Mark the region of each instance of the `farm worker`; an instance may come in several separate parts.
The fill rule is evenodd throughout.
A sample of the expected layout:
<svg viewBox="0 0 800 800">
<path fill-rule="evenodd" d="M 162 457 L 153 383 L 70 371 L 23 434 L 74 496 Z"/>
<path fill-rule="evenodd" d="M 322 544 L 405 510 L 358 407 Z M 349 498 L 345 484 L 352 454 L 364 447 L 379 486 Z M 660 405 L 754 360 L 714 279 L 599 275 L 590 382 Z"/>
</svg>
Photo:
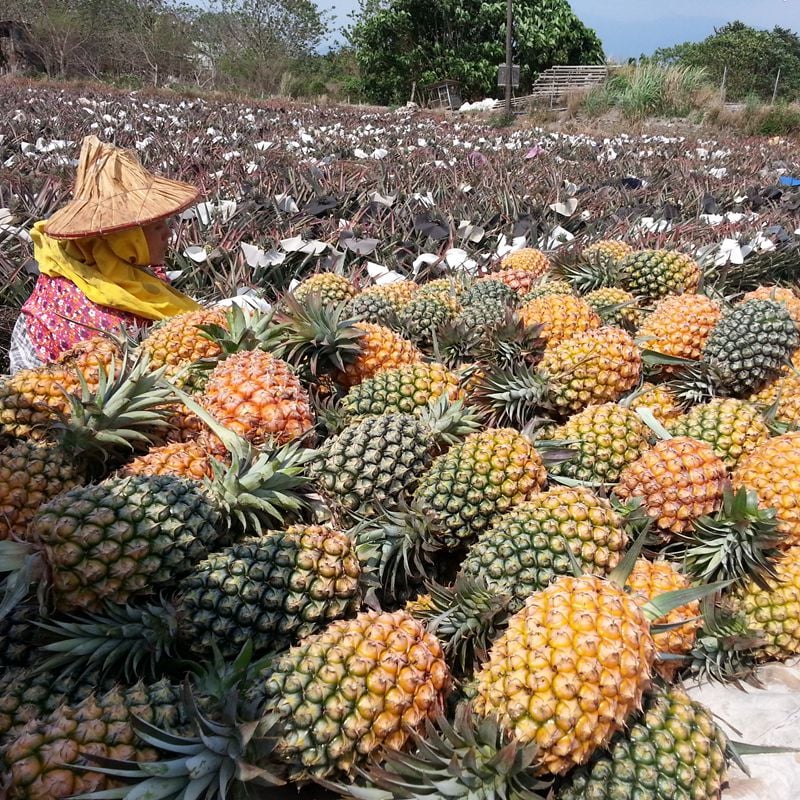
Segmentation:
<svg viewBox="0 0 800 800">
<path fill-rule="evenodd" d="M 159 177 L 145 170 L 134 153 L 100 141 L 94 136 L 87 136 L 82 143 L 72 200 L 45 220 L 35 223 L 30 233 L 40 274 L 32 293 L 23 306 L 12 333 L 10 352 L 11 372 L 52 361 L 76 343 L 96 335 L 98 329 L 118 333 L 121 325 L 132 330 L 183 312 L 200 308 L 196 302 L 169 285 L 163 263 L 170 235 L 169 218 L 196 202 L 200 190 L 188 184 Z"/>
</svg>

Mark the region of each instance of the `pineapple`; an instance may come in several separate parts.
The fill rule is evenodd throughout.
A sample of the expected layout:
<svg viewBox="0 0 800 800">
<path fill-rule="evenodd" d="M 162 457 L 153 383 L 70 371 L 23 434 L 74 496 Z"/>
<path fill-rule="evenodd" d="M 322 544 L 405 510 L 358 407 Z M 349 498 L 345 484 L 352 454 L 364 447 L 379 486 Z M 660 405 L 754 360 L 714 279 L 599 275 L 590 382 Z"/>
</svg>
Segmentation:
<svg viewBox="0 0 800 800">
<path fill-rule="evenodd" d="M 285 729 L 275 752 L 288 763 L 291 778 L 325 777 L 336 771 L 348 773 L 357 765 L 371 759 L 379 760 L 384 752 L 402 750 L 413 734 L 423 730 L 426 722 L 441 711 L 451 681 L 440 642 L 405 611 L 385 612 L 365 611 L 353 619 L 334 622 L 320 633 L 307 637 L 272 663 L 257 693 L 263 695 L 263 713 L 276 714 L 283 722 Z"/>
<path fill-rule="evenodd" d="M 784 547 L 800 545 L 800 432 L 791 432 L 767 440 L 740 459 L 732 475 L 733 487 L 745 487 L 756 491 L 760 508 L 775 508 L 778 521 L 778 531 L 785 536 Z"/>
<path fill-rule="evenodd" d="M 446 445 L 458 440 L 478 427 L 474 416 L 464 411 L 461 402 L 450 406 L 442 397 L 437 403 L 419 415 L 394 413 L 365 418 L 346 427 L 337 436 L 329 438 L 314 455 L 309 474 L 338 517 L 343 519 L 374 517 L 383 508 L 392 508 L 412 493 L 420 477 L 431 465 L 433 458 Z"/>
<path fill-rule="evenodd" d="M 636 600 L 643 606 L 664 593 L 690 588 L 690 580 L 668 561 L 650 561 L 640 557 L 635 563 L 626 583 Z M 699 626 L 700 604 L 696 600 L 674 609 L 658 620 L 660 625 L 676 627 L 653 634 L 653 638 L 658 654 L 685 656 L 689 654 L 694 645 Z M 685 665 L 683 661 L 671 659 L 656 660 L 655 671 L 666 680 L 673 680 L 679 670 Z"/>
<path fill-rule="evenodd" d="M 718 800 L 725 785 L 729 744 L 727 738 L 717 724 L 711 711 L 690 698 L 683 688 L 655 686 L 645 697 L 643 710 L 637 714 L 626 731 L 616 734 L 605 751 L 597 753 L 588 764 L 572 772 L 557 789 L 554 800 L 663 800 L 668 797 L 678 800 Z"/>
<path fill-rule="evenodd" d="M 555 465 L 551 469 L 552 474 L 582 481 L 612 484 L 617 482 L 623 469 L 638 459 L 650 446 L 651 432 L 635 412 L 612 403 L 606 403 L 601 405 L 593 405 L 572 416 L 552 433 L 552 439 L 570 441 L 569 447 L 578 453 L 569 460 Z"/>
<path fill-rule="evenodd" d="M 618 564 L 626 545 L 627 538 L 620 519 L 606 499 L 599 497 L 586 488 L 557 486 L 515 506 L 508 511 L 493 518 L 489 527 L 481 533 L 470 547 L 461 568 L 461 573 L 475 579 L 483 578 L 489 589 L 510 596 L 507 606 L 512 613 L 520 610 L 529 596 L 548 585 L 558 575 L 572 575 L 575 562 L 587 573 L 606 575 Z"/>
<path fill-rule="evenodd" d="M 521 303 L 525 304 L 538 298 L 553 295 L 567 295 L 574 296 L 573 288 L 569 282 L 561 280 L 547 280 L 531 288 L 523 297 Z"/>
<path fill-rule="evenodd" d="M 487 528 L 493 515 L 507 510 L 537 493 L 546 482 L 546 473 L 542 460 L 529 439 L 515 430 L 508 428 L 490 428 L 470 435 L 460 444 L 455 445 L 446 453 L 437 457 L 429 469 L 421 476 L 414 498 L 437 536 L 451 549 L 472 539 Z"/>
<path fill-rule="evenodd" d="M 676 436 L 687 436 L 709 443 L 728 469 L 734 469 L 742 456 L 750 452 L 770 437 L 770 432 L 759 410 L 752 404 L 732 398 L 717 398 L 704 405 L 696 406 L 668 426 L 669 431 Z"/>
<path fill-rule="evenodd" d="M 676 251 L 662 250 L 643 250 L 632 252 L 618 264 L 621 287 L 635 295 L 651 299 L 656 299 L 672 294 L 693 293 L 700 283 L 701 271 L 699 265 L 690 256 Z"/>
<path fill-rule="evenodd" d="M 646 512 L 663 536 L 689 531 L 699 517 L 716 511 L 721 505 L 727 475 L 724 463 L 708 443 L 689 437 L 681 436 L 662 440 L 622 471 L 615 492 L 624 502 L 641 497 Z"/>
<path fill-rule="evenodd" d="M 633 329 L 638 326 L 642 318 L 642 312 L 634 295 L 622 289 L 611 287 L 603 287 L 591 291 L 584 295 L 584 299 L 599 315 L 603 324 Z"/>
<path fill-rule="evenodd" d="M 551 338 L 538 368 L 539 375 L 546 381 L 549 401 L 559 413 L 577 412 L 589 405 L 617 400 L 639 383 L 642 366 L 640 351 L 629 334 L 618 328 L 605 327 L 573 335 L 555 342 Z"/>
<path fill-rule="evenodd" d="M 234 354 L 219 363 L 210 374 L 201 396 L 201 404 L 218 422 L 253 443 L 260 445 L 272 440 L 283 444 L 307 433 L 314 425 L 308 394 L 287 363 L 269 353 L 258 350 L 247 350 Z"/>
<path fill-rule="evenodd" d="M 537 772 L 560 775 L 585 762 L 625 726 L 628 717 L 640 707 L 644 692 L 649 684 L 655 648 L 646 616 L 632 597 L 611 581 L 587 574 L 581 577 L 558 576 L 551 585 L 529 597 L 524 607 L 509 619 L 507 631 L 494 642 L 487 660 L 475 674 L 473 707 L 479 715 L 495 715 L 503 728 L 516 740 L 517 745 L 537 744 Z"/>
<path fill-rule="evenodd" d="M 420 362 L 383 371 L 351 388 L 341 401 L 340 412 L 346 419 L 353 420 L 364 416 L 394 413 L 422 413 L 431 402 L 442 396 L 454 401 L 461 395 L 458 377 L 441 364 Z"/>
<path fill-rule="evenodd" d="M 537 249 L 533 248 L 521 248 L 506 255 L 499 261 L 499 270 L 523 270 L 532 273 L 535 277 L 539 277 L 546 273 L 552 266 L 550 260 L 544 253 Z"/>
<path fill-rule="evenodd" d="M 522 296 L 528 293 L 534 287 L 540 283 L 540 277 L 536 272 L 519 268 L 507 268 L 497 272 L 493 273 L 488 277 L 481 279 L 480 283 L 485 280 L 501 281 Z"/>
<path fill-rule="evenodd" d="M 149 355 L 152 369 L 159 369 L 165 366 L 165 374 L 169 377 L 175 376 L 183 369 L 200 360 L 217 358 L 222 352 L 218 343 L 204 334 L 201 326 L 215 325 L 224 328 L 229 324 L 225 312 L 218 308 L 205 308 L 199 310 L 187 312 L 171 317 L 149 330 L 141 345 L 142 350 Z"/>
<path fill-rule="evenodd" d="M 599 240 L 591 244 L 583 249 L 581 256 L 584 261 L 591 262 L 597 260 L 618 263 L 633 252 L 633 248 L 625 242 L 618 240 Z"/>
<path fill-rule="evenodd" d="M 792 289 L 778 286 L 761 286 L 756 289 L 747 293 L 742 298 L 743 303 L 753 299 L 760 299 L 777 301 L 785 306 L 796 326 L 800 329 L 800 299 Z"/>
<path fill-rule="evenodd" d="M 31 722 L 6 747 L 3 760 L 9 800 L 55 800 L 89 792 L 105 790 L 113 785 L 105 775 L 92 771 L 88 765 L 85 771 L 70 768 L 78 763 L 82 753 L 109 758 L 154 761 L 158 753 L 140 741 L 131 727 L 135 717 L 154 724 L 180 730 L 186 723 L 181 711 L 180 688 L 162 680 L 154 684 L 139 683 L 133 686 L 116 688 L 97 696 L 91 695 L 77 704 L 58 707 L 47 716 Z"/>
<path fill-rule="evenodd" d="M 793 353 L 800 345 L 800 334 L 786 307 L 777 301 L 756 299 L 740 303 L 724 314 L 711 333 L 704 348 L 703 359 L 710 367 L 717 383 L 728 393 L 734 395 L 746 395 L 759 390 L 772 379 L 777 377 L 784 366 L 789 363 Z"/>
<path fill-rule="evenodd" d="M 39 618 L 38 609 L 34 603 L 16 606 L 0 619 L 0 672 L 5 669 L 31 666 L 38 656 L 39 638 L 41 632 L 36 623 Z"/>
<path fill-rule="evenodd" d="M 489 300 L 500 301 L 504 306 L 515 307 L 519 300 L 519 296 L 516 292 L 501 281 L 488 278 L 478 281 L 460 294 L 458 299 L 461 305 L 465 308 L 475 305 L 479 305 Z"/>
<path fill-rule="evenodd" d="M 293 295 L 298 302 L 304 304 L 311 295 L 318 295 L 323 305 L 335 305 L 350 300 L 357 295 L 357 290 L 349 280 L 343 276 L 328 272 L 313 275 L 301 282 L 293 291 Z"/>
<path fill-rule="evenodd" d="M 150 449 L 148 453 L 137 457 L 128 462 L 117 471 L 117 475 L 124 477 L 138 475 L 170 475 L 199 481 L 213 477 L 212 457 L 207 448 L 196 442 L 173 442 Z"/>
<path fill-rule="evenodd" d="M 508 315 L 510 307 L 498 299 L 487 298 L 481 302 L 477 302 L 463 308 L 453 321 L 453 325 L 466 330 L 481 330 L 502 323 Z M 437 329 L 437 345 L 441 335 L 442 328 Z"/>
<path fill-rule="evenodd" d="M 658 302 L 653 310 L 639 327 L 637 334 L 643 347 L 664 355 L 686 359 L 699 360 L 710 334 L 722 316 L 720 304 L 703 295 L 684 294 L 676 296 L 668 296 Z M 668 372 L 676 368 L 667 366 L 663 370 Z"/>
<path fill-rule="evenodd" d="M 528 326 L 542 325 L 542 335 L 550 346 L 579 333 L 600 327 L 601 319 L 585 300 L 569 295 L 548 295 L 526 303 L 519 310 L 520 319 Z"/>
<path fill-rule="evenodd" d="M 684 412 L 680 402 L 680 398 L 665 384 L 653 384 L 645 381 L 636 391 L 621 401 L 625 406 L 644 407 L 648 408 L 659 423 L 666 426 L 680 418 Z"/>
<path fill-rule="evenodd" d="M 409 339 L 421 345 L 429 345 L 433 337 L 438 329 L 455 318 L 461 310 L 461 306 L 455 298 L 448 295 L 424 294 L 424 287 L 411 301 L 405 305 L 398 318 L 399 324 Z"/>
<path fill-rule="evenodd" d="M 743 612 L 747 628 L 762 639 L 756 653 L 759 660 L 785 659 L 800 654 L 800 547 L 793 545 L 785 550 L 776 565 L 774 577 L 758 580 L 754 578 L 735 590 L 731 596 L 734 607 Z"/>
<path fill-rule="evenodd" d="M 748 398 L 749 402 L 766 410 L 774 408 L 774 418 L 778 423 L 782 423 L 794 428 L 800 427 L 800 373 L 791 368 L 787 373 L 769 383 L 758 392 L 754 393 Z"/>
<path fill-rule="evenodd" d="M 354 360 L 346 364 L 341 371 L 334 373 L 334 377 L 342 386 L 351 387 L 386 370 L 421 362 L 422 354 L 413 343 L 383 326 L 366 323 L 360 323 L 356 326 L 362 335 L 359 341 L 360 350 Z"/>
<path fill-rule="evenodd" d="M 177 646 L 197 657 L 209 657 L 216 649 L 225 658 L 235 660 L 247 644 L 255 653 L 276 652 L 287 648 L 296 640 L 324 628 L 329 622 L 356 613 L 360 604 L 360 565 L 348 535 L 319 525 L 293 525 L 284 530 L 267 531 L 211 554 L 175 583 L 176 593 L 170 602 L 139 607 L 107 606 L 104 612 L 81 618 L 73 614 L 68 623 L 52 622 L 47 626 L 52 641 L 43 649 L 57 651 L 58 665 L 69 665 L 73 670 L 95 659 L 92 644 L 102 640 L 102 661 L 104 669 L 124 661 L 126 674 L 142 670 L 145 653 L 151 658 L 153 672 L 163 656 L 171 654 Z"/>
</svg>

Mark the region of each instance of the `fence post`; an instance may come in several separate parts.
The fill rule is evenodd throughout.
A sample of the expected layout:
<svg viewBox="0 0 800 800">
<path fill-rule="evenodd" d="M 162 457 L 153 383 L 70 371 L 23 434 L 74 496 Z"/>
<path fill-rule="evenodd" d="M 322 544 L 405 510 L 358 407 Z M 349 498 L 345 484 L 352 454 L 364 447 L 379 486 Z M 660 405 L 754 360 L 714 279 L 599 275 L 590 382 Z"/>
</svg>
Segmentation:
<svg viewBox="0 0 800 800">
<path fill-rule="evenodd" d="M 774 105 L 777 97 L 778 88 L 781 72 L 781 68 L 779 67 L 776 77 L 772 96 L 771 105 Z"/>
<path fill-rule="evenodd" d="M 726 99 L 726 91 L 727 69 L 727 65 L 724 65 L 722 78 L 720 90 L 720 98 L 722 103 L 724 104 Z"/>
</svg>

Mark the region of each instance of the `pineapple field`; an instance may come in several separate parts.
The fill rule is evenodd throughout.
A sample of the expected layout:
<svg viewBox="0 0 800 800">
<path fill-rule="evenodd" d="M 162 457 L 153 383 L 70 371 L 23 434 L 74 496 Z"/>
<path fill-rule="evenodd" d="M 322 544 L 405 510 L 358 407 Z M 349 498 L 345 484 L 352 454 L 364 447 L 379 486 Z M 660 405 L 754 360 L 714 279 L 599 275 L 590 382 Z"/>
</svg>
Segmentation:
<svg viewBox="0 0 800 800">
<path fill-rule="evenodd" d="M 68 200 L 80 140 L 89 133 L 136 151 L 147 168 L 202 186 L 203 200 L 178 216 L 166 265 L 171 282 L 204 305 L 142 331 L 93 334 L 47 366 L 0 375 L 0 797 L 10 800 L 225 798 L 552 800 L 704 800 L 794 796 L 800 617 L 800 199 L 794 141 L 692 138 L 672 133 L 568 134 L 406 109 L 359 109 L 195 99 L 8 82 L 0 87 L 0 349 L 36 277 L 28 229 Z"/>
</svg>

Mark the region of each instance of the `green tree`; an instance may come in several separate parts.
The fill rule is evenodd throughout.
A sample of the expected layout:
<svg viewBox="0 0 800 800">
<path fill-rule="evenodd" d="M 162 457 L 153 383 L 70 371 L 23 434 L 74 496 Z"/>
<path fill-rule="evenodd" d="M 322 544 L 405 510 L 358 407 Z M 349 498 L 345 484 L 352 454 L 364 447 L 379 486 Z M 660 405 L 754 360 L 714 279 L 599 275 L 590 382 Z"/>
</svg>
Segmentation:
<svg viewBox="0 0 800 800">
<path fill-rule="evenodd" d="M 506 1 L 500 0 L 361 0 L 361 6 L 347 35 L 356 52 L 364 96 L 373 102 L 392 103 L 408 100 L 413 82 L 421 86 L 446 77 L 460 81 L 465 98 L 483 97 L 492 92 L 496 82 L 496 69 L 505 59 Z M 555 64 L 595 64 L 603 61 L 602 46 L 596 34 L 579 20 L 565 0 L 514 0 L 513 59 L 520 64 L 520 80 L 523 87 L 529 85 L 542 70 Z"/>
<path fill-rule="evenodd" d="M 718 84 L 726 75 L 726 94 L 729 100 L 742 100 L 753 94 L 765 100 L 771 98 L 776 78 L 780 69 L 779 98 L 794 99 L 800 94 L 800 37 L 788 29 L 776 27 L 771 31 L 755 29 L 737 20 L 715 30 L 713 34 L 699 42 L 688 42 L 656 51 L 652 58 L 658 61 L 705 68 L 710 80 Z"/>
</svg>

